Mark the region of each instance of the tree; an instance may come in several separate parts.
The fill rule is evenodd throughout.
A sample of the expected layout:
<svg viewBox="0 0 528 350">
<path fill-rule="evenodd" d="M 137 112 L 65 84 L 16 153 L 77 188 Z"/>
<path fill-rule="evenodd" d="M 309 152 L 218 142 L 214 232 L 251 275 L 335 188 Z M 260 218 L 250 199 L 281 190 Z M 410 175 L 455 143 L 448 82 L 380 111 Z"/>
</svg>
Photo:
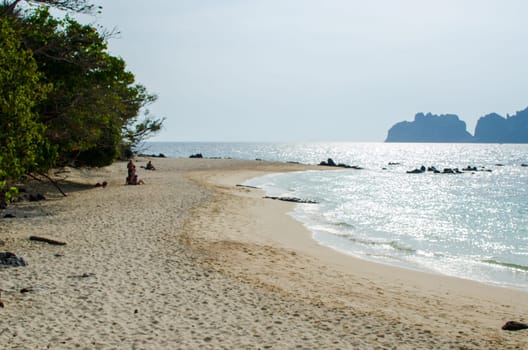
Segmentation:
<svg viewBox="0 0 528 350">
<path fill-rule="evenodd" d="M 71 11 L 81 13 L 91 13 L 97 8 L 100 12 L 101 7 L 90 4 L 90 0 L 3 0 L 3 5 L 0 11 L 1 16 L 12 15 L 17 14 L 17 8 L 20 3 L 34 4 L 44 6 L 50 6 L 62 10 L 67 11 Z"/>
<path fill-rule="evenodd" d="M 124 147 L 132 153 L 138 149 L 144 141 L 150 137 L 153 134 L 161 130 L 165 118 L 157 118 L 150 116 L 149 111 L 145 110 L 143 117 L 140 121 L 138 117 L 130 119 L 128 123 L 124 129 L 123 134 L 123 141 Z"/>
<path fill-rule="evenodd" d="M 50 14 L 48 5 L 64 10 L 77 11 L 88 11 L 94 8 L 87 0 L 58 0 L 4 1 L 0 6 L 0 199 L 0 205 L 5 205 L 11 192 L 11 183 L 27 173 L 45 171 L 56 165 L 72 164 L 77 165 L 100 166 L 109 164 L 119 156 L 123 146 L 130 148 L 161 128 L 163 120 L 151 117 L 147 111 L 141 119 L 140 112 L 150 103 L 156 100 L 156 96 L 148 93 L 145 87 L 136 83 L 134 75 L 127 70 L 124 60 L 108 54 L 106 33 L 99 33 L 94 27 L 81 24 L 67 16 L 63 18 L 53 18 Z M 23 2 L 41 5 L 30 11 L 21 12 L 17 6 Z"/>
<path fill-rule="evenodd" d="M 38 168 L 48 156 L 53 156 L 53 148 L 48 144 L 43 136 L 45 128 L 35 112 L 35 107 L 44 97 L 51 87 L 41 82 L 43 76 L 38 72 L 36 63 L 32 56 L 30 51 L 23 49 L 19 40 L 8 19 L 0 18 L 0 206 L 4 206 L 9 200 L 10 194 L 13 190 L 8 182 L 18 179 L 27 172 Z"/>
<path fill-rule="evenodd" d="M 91 26 L 83 25 L 68 17 L 60 20 L 52 17 L 47 9 L 39 9 L 23 20 L 25 30 L 23 43 L 32 50 L 40 71 L 44 73 L 46 81 L 53 85 L 53 90 L 48 94 L 47 99 L 38 105 L 38 110 L 42 123 L 46 125 L 46 136 L 52 144 L 57 145 L 59 150 L 59 164 L 74 163 L 78 165 L 100 166 L 109 164 L 119 155 L 123 140 L 127 144 L 158 130 L 161 126 L 163 119 L 148 118 L 138 122 L 138 116 L 144 107 L 156 100 L 156 96 L 149 94 L 144 86 L 135 83 L 135 76 L 126 69 L 126 65 L 123 59 L 110 55 L 107 51 L 107 43 L 104 36 L 100 34 Z M 135 128 L 136 134 L 129 132 Z"/>
</svg>

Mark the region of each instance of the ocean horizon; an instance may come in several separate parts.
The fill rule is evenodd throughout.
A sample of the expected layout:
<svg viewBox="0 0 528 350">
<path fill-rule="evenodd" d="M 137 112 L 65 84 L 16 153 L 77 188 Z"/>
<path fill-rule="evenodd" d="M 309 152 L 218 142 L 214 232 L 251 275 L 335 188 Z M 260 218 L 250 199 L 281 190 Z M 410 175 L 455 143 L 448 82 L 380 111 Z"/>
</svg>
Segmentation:
<svg viewBox="0 0 528 350">
<path fill-rule="evenodd" d="M 375 262 L 473 280 L 489 284 L 528 291 L 528 182 L 528 145 L 506 144 L 359 143 L 329 142 L 277 143 L 231 142 L 148 142 L 144 153 L 163 154 L 168 157 L 183 158 L 199 153 L 208 158 L 225 158 L 318 164 L 331 158 L 336 162 L 354 166 L 359 169 L 343 169 L 336 171 L 314 171 L 269 175 L 249 180 L 244 184 L 262 188 L 268 195 L 296 197 L 316 201 L 320 204 L 298 204 L 290 214 L 308 228 L 317 242 L 342 253 Z M 423 166 L 440 172 L 407 173 Z M 442 173 L 445 168 L 452 169 L 455 173 Z"/>
</svg>

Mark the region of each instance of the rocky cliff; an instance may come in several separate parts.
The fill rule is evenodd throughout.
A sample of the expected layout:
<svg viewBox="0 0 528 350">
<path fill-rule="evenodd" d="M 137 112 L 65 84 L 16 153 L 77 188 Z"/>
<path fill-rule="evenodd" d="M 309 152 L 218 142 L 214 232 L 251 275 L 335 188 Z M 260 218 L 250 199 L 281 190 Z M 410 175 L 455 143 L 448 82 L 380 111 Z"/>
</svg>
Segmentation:
<svg viewBox="0 0 528 350">
<path fill-rule="evenodd" d="M 528 107 L 512 116 L 503 117 L 496 113 L 491 113 L 480 118 L 477 123 L 474 137 L 466 130 L 466 123 L 457 116 L 452 114 L 438 115 L 417 113 L 413 122 L 404 121 L 398 123 L 389 129 L 385 142 L 465 142 L 488 143 L 528 143 Z"/>
<path fill-rule="evenodd" d="M 528 107 L 525 110 L 519 111 L 513 116 L 508 116 L 505 118 L 495 113 L 492 113 L 482 117 L 478 120 L 475 130 L 474 141 L 482 143 L 528 143 Z"/>
<path fill-rule="evenodd" d="M 473 142 L 473 137 L 466 129 L 466 123 L 460 120 L 458 116 L 453 114 L 438 115 L 417 113 L 413 122 L 404 121 L 396 124 L 388 131 L 388 135 L 385 142 Z"/>
</svg>

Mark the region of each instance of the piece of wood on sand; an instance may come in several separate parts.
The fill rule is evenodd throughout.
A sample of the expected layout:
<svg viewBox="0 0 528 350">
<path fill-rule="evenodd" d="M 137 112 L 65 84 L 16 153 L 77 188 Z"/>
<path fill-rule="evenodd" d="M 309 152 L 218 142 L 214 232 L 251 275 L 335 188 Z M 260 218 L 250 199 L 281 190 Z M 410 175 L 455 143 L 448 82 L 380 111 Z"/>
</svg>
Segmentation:
<svg viewBox="0 0 528 350">
<path fill-rule="evenodd" d="M 30 236 L 29 239 L 33 241 L 45 242 L 46 243 L 53 245 L 66 245 L 66 243 L 61 241 L 56 240 L 38 236 Z"/>
</svg>

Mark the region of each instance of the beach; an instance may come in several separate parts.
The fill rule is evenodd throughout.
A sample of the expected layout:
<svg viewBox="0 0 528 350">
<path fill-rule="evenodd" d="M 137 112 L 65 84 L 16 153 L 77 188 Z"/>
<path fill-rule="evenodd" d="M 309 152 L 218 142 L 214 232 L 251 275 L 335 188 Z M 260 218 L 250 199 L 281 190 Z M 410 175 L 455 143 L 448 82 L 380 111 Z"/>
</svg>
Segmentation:
<svg viewBox="0 0 528 350">
<path fill-rule="evenodd" d="M 250 178 L 277 172 L 310 170 L 315 167 L 299 164 L 219 159 L 153 159 L 156 171 L 138 170 L 146 185 L 125 186 L 126 163 L 120 162 L 101 169 L 70 169 L 57 175 L 68 196 L 64 197 L 50 186 L 45 187 L 46 201 L 17 203 L 7 210 L 16 218 L 0 219 L 0 251 L 14 252 L 28 261 L 27 267 L 0 268 L 0 286 L 5 307 L 1 309 L 0 344 L 7 349 L 414 349 L 528 349 L 527 331 L 509 332 L 500 329 L 509 320 L 528 322 L 528 293 L 464 280 L 371 263 L 338 253 L 317 244 L 303 225 L 287 215 L 295 204 L 267 199 L 259 189 L 237 186 Z M 32 234 L 67 242 L 63 247 L 28 240 Z M 145 165 L 148 158 L 138 158 L 136 165 Z M 109 183 L 105 188 L 93 186 L 104 181 Z"/>
</svg>

